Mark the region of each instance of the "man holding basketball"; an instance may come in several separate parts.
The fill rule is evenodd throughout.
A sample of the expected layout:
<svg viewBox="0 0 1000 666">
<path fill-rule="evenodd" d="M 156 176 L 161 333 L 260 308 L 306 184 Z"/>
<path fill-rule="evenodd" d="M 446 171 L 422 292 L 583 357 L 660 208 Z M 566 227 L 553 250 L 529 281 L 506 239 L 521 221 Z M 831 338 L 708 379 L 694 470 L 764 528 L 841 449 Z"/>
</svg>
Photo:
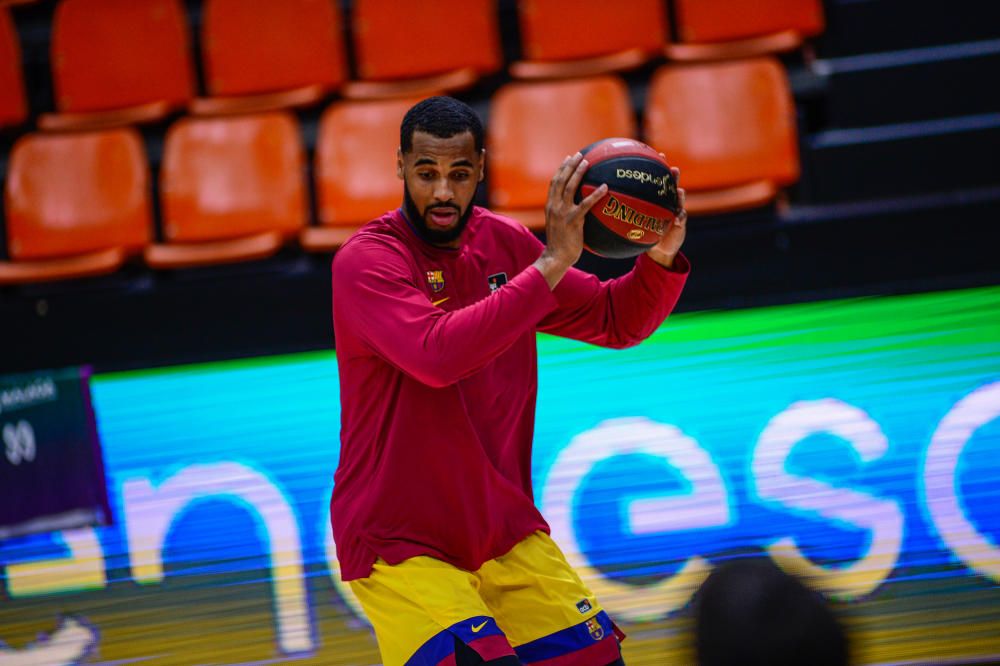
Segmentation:
<svg viewBox="0 0 1000 666">
<path fill-rule="evenodd" d="M 572 267 L 583 251 L 583 216 L 607 192 L 604 185 L 577 204 L 572 198 L 588 165 L 580 154 L 565 158 L 551 182 L 546 210 L 546 245 L 517 223 L 471 204 L 484 172 L 483 127 L 473 110 L 455 99 L 435 96 L 412 107 L 402 122 L 396 171 L 404 184 L 404 206 L 367 224 L 340 249 L 333 263 L 333 308 L 342 402 L 341 455 L 330 508 L 340 568 L 373 625 L 385 666 L 491 665 L 602 666 L 621 664 L 620 633 L 548 535 L 548 526 L 533 503 L 530 469 L 537 381 L 536 330 L 615 348 L 637 344 L 658 328 L 677 302 L 690 266 L 679 250 L 685 236 L 686 214 L 682 211 L 654 248 L 639 257 L 628 275 L 606 282 Z"/>
</svg>

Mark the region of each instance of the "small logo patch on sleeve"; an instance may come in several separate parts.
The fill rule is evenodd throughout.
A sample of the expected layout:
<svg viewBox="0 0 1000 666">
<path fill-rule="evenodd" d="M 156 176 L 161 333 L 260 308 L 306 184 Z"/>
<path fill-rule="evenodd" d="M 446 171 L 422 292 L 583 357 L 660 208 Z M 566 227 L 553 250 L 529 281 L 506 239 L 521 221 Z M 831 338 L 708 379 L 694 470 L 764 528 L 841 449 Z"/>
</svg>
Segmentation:
<svg viewBox="0 0 1000 666">
<path fill-rule="evenodd" d="M 488 276 L 488 283 L 491 293 L 496 291 L 508 282 L 507 274 L 505 272 L 501 272 Z"/>
<path fill-rule="evenodd" d="M 576 604 L 576 606 L 581 614 L 586 614 L 592 610 L 592 606 L 587 599 L 583 599 Z"/>
</svg>

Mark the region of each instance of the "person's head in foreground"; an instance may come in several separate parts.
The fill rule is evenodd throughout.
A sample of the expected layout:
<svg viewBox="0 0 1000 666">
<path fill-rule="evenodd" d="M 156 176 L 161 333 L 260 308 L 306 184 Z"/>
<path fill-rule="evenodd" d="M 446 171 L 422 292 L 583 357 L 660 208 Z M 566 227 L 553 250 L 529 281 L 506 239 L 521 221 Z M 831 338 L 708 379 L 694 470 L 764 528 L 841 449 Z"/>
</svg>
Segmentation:
<svg viewBox="0 0 1000 666">
<path fill-rule="evenodd" d="M 400 146 L 397 156 L 397 174 L 404 182 L 404 210 L 407 218 L 425 240 L 436 245 L 455 245 L 472 213 L 472 203 L 478 184 L 484 177 L 484 131 L 480 119 L 468 105 L 449 97 L 431 97 L 420 102 L 409 110 L 402 121 L 400 132 Z"/>
<path fill-rule="evenodd" d="M 782 570 L 766 557 L 729 561 L 712 572 L 696 593 L 694 604 L 695 620 L 695 646 L 698 666 L 844 666 L 849 663 L 848 641 L 845 633 L 822 596 Z"/>
</svg>

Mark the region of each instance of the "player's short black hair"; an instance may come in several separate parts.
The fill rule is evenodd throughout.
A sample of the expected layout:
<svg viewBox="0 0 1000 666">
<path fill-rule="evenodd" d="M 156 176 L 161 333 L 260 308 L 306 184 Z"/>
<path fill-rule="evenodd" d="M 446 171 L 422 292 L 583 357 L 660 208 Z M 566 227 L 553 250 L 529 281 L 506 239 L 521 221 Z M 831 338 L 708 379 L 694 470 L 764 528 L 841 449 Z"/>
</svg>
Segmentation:
<svg viewBox="0 0 1000 666">
<path fill-rule="evenodd" d="M 484 142 L 484 132 L 481 120 L 472 108 L 455 98 L 443 96 L 435 96 L 424 100 L 413 106 L 405 115 L 400 128 L 400 146 L 403 153 L 411 151 L 414 131 L 419 130 L 440 138 L 448 138 L 469 130 L 473 136 L 476 151 L 482 151 Z"/>
</svg>

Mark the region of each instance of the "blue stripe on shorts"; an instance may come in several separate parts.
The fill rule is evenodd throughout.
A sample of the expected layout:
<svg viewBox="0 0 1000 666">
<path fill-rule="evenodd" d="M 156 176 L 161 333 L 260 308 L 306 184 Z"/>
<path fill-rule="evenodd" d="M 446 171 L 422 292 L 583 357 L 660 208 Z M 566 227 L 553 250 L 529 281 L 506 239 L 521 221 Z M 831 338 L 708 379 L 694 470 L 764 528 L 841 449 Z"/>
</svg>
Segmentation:
<svg viewBox="0 0 1000 666">
<path fill-rule="evenodd" d="M 565 655 L 593 645 L 604 638 L 614 635 L 613 625 L 606 612 L 601 611 L 591 620 L 596 620 L 600 627 L 600 635 L 596 636 L 592 633 L 587 621 L 514 648 L 519 658 L 523 662 L 527 664 Z"/>
<path fill-rule="evenodd" d="M 407 661 L 405 666 L 436 666 L 444 659 L 454 652 L 454 641 L 456 637 L 466 644 L 485 637 L 500 635 L 504 635 L 493 618 L 485 616 L 474 616 L 455 624 L 426 641 Z"/>
</svg>

